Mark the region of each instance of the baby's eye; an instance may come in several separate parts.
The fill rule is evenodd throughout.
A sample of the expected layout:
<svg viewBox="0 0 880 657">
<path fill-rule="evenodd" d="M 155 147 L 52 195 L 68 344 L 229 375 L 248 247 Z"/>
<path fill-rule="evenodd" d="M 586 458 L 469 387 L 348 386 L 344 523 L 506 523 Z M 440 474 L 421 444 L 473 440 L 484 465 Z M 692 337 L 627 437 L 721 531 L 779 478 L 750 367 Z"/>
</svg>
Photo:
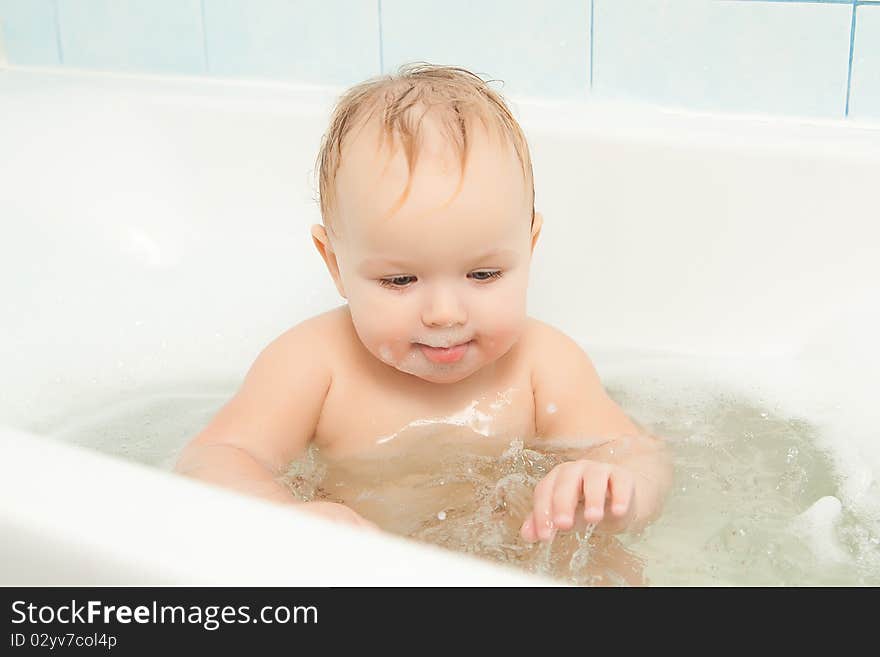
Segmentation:
<svg viewBox="0 0 880 657">
<path fill-rule="evenodd" d="M 406 287 L 416 280 L 416 277 L 411 275 L 403 275 L 385 278 L 379 280 L 380 285 L 394 289 L 398 289 Z"/>
<path fill-rule="evenodd" d="M 502 272 L 499 270 L 482 270 L 480 271 L 471 272 L 470 276 L 479 281 L 485 281 L 502 277 Z"/>
</svg>

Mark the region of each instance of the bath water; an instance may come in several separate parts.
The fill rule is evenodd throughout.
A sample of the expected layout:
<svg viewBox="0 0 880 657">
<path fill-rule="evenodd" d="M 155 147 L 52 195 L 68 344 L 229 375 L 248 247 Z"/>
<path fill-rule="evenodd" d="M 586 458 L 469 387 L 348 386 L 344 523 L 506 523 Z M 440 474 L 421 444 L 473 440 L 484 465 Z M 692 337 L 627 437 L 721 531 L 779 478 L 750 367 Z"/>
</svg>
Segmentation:
<svg viewBox="0 0 880 657">
<path fill-rule="evenodd" d="M 608 393 L 644 428 L 668 441 L 675 468 L 675 481 L 661 517 L 638 535 L 600 536 L 581 521 L 571 532 L 558 533 L 551 543 L 526 544 L 519 537 L 519 528 L 530 507 L 532 487 L 557 463 L 577 457 L 578 450 L 508 435 L 492 441 L 459 426 L 439 424 L 419 426 L 365 456 L 333 461 L 311 447 L 281 479 L 300 500 L 324 499 L 343 502 L 390 532 L 582 585 L 880 585 L 880 491 L 873 481 L 858 505 L 848 505 L 842 476 L 819 428 L 806 419 L 782 412 L 773 404 L 703 380 L 675 386 L 663 377 L 605 377 Z M 151 394 L 102 405 L 101 411 L 74 414 L 43 430 L 58 438 L 160 468 L 171 469 L 182 446 L 204 426 L 232 393 L 231 389 L 202 394 Z"/>
</svg>

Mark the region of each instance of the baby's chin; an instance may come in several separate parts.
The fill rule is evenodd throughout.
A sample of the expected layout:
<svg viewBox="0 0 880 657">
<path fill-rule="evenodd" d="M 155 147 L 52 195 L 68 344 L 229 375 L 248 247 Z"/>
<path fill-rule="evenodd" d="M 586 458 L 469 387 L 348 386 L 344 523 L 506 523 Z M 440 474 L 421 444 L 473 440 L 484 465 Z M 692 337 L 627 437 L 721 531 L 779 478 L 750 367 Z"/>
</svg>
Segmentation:
<svg viewBox="0 0 880 657">
<path fill-rule="evenodd" d="M 418 372 L 408 371 L 404 369 L 396 368 L 400 371 L 420 379 L 424 381 L 436 384 L 453 384 L 462 381 L 483 368 L 469 369 L 461 371 L 452 370 L 444 372 Z"/>
</svg>

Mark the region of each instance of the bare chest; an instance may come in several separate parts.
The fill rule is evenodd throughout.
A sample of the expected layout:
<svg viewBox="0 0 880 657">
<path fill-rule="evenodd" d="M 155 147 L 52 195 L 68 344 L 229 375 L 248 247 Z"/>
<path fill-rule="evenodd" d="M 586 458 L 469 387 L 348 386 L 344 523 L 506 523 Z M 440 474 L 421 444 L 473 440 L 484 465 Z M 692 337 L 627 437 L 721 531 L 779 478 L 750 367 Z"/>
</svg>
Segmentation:
<svg viewBox="0 0 880 657">
<path fill-rule="evenodd" d="M 403 450 L 409 453 L 430 450 L 441 444 L 466 443 L 471 449 L 485 447 L 487 453 L 494 453 L 514 439 L 530 440 L 535 434 L 534 399 L 529 372 L 513 370 L 498 376 L 486 376 L 474 382 L 462 385 L 429 387 L 414 379 L 409 385 L 405 379 L 392 381 L 353 370 L 336 377 L 326 397 L 314 438 L 315 443 L 327 457 L 336 458 Z"/>
</svg>

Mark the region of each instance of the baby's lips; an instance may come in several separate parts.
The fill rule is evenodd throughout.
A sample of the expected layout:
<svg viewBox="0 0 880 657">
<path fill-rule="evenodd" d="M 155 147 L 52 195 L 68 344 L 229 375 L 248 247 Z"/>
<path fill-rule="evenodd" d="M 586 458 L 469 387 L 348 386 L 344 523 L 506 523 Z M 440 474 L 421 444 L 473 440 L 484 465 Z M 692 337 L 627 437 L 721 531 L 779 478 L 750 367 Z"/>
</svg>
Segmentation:
<svg viewBox="0 0 880 657">
<path fill-rule="evenodd" d="M 422 344 L 419 345 L 422 351 L 427 358 L 433 362 L 438 363 L 449 363 L 456 362 L 463 357 L 469 345 L 469 341 L 449 348 L 436 347 L 432 347 Z"/>
</svg>

